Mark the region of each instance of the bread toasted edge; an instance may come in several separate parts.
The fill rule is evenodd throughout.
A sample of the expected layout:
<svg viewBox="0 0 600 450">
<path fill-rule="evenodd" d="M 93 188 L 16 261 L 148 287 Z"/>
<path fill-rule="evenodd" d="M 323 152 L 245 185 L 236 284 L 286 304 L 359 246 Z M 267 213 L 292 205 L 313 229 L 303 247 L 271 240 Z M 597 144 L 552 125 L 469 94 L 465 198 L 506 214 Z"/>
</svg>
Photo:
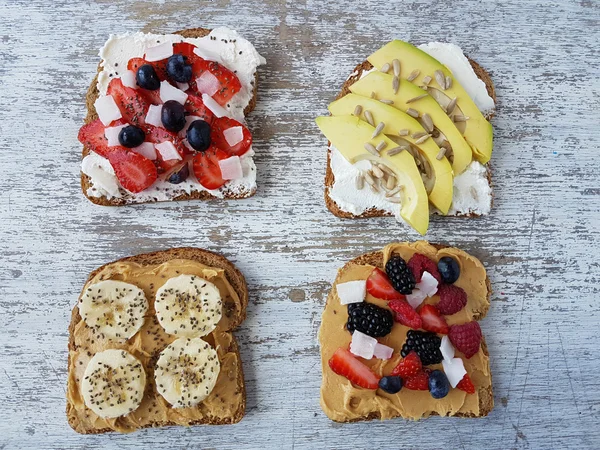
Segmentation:
<svg viewBox="0 0 600 450">
<path fill-rule="evenodd" d="M 175 259 L 186 259 L 196 261 L 202 264 L 223 269 L 227 279 L 239 297 L 242 305 L 242 313 L 227 332 L 232 332 L 245 320 L 248 301 L 248 290 L 245 278 L 239 269 L 225 257 L 212 251 L 190 247 L 182 247 L 131 256 L 105 264 L 91 272 L 84 284 L 84 286 L 101 271 L 113 264 L 123 262 L 136 263 L 142 265 L 157 265 Z M 237 387 L 242 391 L 242 400 L 234 414 L 227 420 L 222 420 L 215 418 L 208 420 L 198 420 L 189 425 L 220 425 L 233 424 L 241 421 L 245 414 L 246 404 L 246 393 L 242 362 L 239 350 L 239 346 L 233 333 L 231 345 L 228 351 L 236 354 L 239 369 L 237 380 Z M 68 330 L 69 336 L 68 347 L 69 353 L 66 367 L 71 367 L 71 359 L 70 352 L 75 350 L 74 333 L 76 325 L 81 321 L 78 306 L 74 305 L 71 315 L 71 320 Z M 73 430 L 81 434 L 99 434 L 113 432 L 112 428 L 96 429 L 81 429 L 78 422 L 72 421 L 75 417 L 70 415 L 71 404 L 67 400 L 66 405 L 66 413 L 69 424 Z M 173 422 L 155 422 L 141 428 L 148 428 L 170 426 L 178 426 Z"/>
<path fill-rule="evenodd" d="M 325 183 L 324 195 L 325 203 L 330 212 L 336 216 L 342 218 L 353 218 L 390 217 L 394 215 L 384 210 L 375 208 L 371 208 L 358 215 L 352 213 L 344 210 L 330 197 L 329 191 L 333 186 L 335 182 L 335 177 L 331 167 L 331 153 L 329 149 L 330 142 L 328 142 L 326 171 L 324 185 Z M 356 66 L 352 73 L 344 83 L 340 91 L 336 97 L 336 100 L 350 93 L 350 86 L 360 79 L 362 73 L 373 68 L 372 64 L 366 60 Z M 495 88 L 490 75 L 483 67 L 467 56 L 467 58 L 471 65 L 476 75 L 485 83 L 488 94 L 496 104 L 496 95 Z M 491 167 L 488 162 L 487 173 L 488 184 L 492 187 L 492 172 Z M 480 217 L 480 214 L 471 213 L 456 215 L 456 217 Z M 485 117 L 489 120 L 494 116 L 493 112 Z M 492 207 L 494 199 L 492 189 Z"/>
<path fill-rule="evenodd" d="M 88 195 L 87 191 L 92 185 L 90 177 L 81 172 L 81 186 L 83 193 L 88 200 L 95 204 L 105 206 L 121 206 L 134 204 L 151 203 L 155 201 L 149 201 L 145 202 L 137 201 L 129 202 L 122 198 L 109 198 L 105 196 L 96 197 Z M 86 93 L 86 102 L 87 114 L 84 123 L 86 124 L 98 118 L 94 105 L 94 103 L 99 96 L 99 92 L 97 86 L 98 74 L 103 70 L 99 63 L 96 74 Z M 194 191 L 189 194 L 184 193 L 172 198 L 168 201 L 195 200 L 210 200 L 219 198 L 206 191 Z M 204 28 L 194 28 L 190 29 L 180 30 L 173 33 L 181 35 L 185 38 L 199 38 L 207 35 L 213 30 Z M 244 110 L 244 114 L 247 115 L 254 110 L 257 100 L 258 78 L 258 71 L 256 71 L 253 89 L 253 96 L 246 108 Z M 240 194 L 225 194 L 224 199 L 243 199 L 252 197 L 255 194 L 256 188 L 246 193 Z M 82 159 L 88 155 L 91 150 L 84 146 L 82 152 Z"/>
<path fill-rule="evenodd" d="M 354 258 L 348 262 L 341 268 L 331 289 L 328 295 L 326 303 L 328 304 L 333 298 L 333 290 L 339 279 L 340 274 L 354 265 L 371 265 L 379 268 L 383 270 L 383 251 L 376 251 L 364 254 Z M 490 387 L 478 388 L 479 403 L 480 415 L 459 413 L 449 417 L 475 418 L 488 416 L 494 406 L 493 385 L 492 374 L 490 369 Z M 362 421 L 381 420 L 380 412 L 374 411 L 363 417 L 344 421 L 332 419 L 336 422 L 345 423 L 350 423 Z M 492 290 L 490 281 L 486 272 L 486 279 L 488 306 L 483 310 L 474 316 L 474 320 L 478 321 L 484 318 L 488 311 Z M 489 357 L 489 351 L 485 340 L 485 336 L 482 336 L 481 346 L 485 355 Z M 451 247 L 443 244 L 429 243 L 438 250 Z M 431 412 L 431 415 L 439 415 L 435 412 Z M 394 417 L 401 417 L 399 414 Z"/>
</svg>

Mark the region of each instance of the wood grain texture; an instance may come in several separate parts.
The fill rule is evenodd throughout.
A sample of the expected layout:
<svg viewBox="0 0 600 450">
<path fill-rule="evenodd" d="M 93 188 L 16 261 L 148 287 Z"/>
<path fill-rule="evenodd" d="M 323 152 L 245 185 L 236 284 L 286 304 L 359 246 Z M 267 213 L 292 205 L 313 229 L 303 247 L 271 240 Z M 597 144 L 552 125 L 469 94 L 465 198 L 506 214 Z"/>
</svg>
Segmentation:
<svg viewBox="0 0 600 450">
<path fill-rule="evenodd" d="M 599 294 L 600 171 L 598 167 L 600 91 L 600 4 L 595 1 L 490 0 L 389 2 L 381 0 L 322 2 L 315 1 L 237 0 L 196 1 L 106 0 L 87 1 L 0 0 L 0 151 L 3 157 L 0 181 L 0 347 L 0 448 L 259 448 L 264 449 L 383 448 L 548 449 L 600 447 L 600 392 L 598 388 Z M 322 196 L 326 143 L 314 124 L 355 64 L 394 36 L 413 41 L 448 40 L 458 44 L 492 74 L 498 97 L 493 158 L 495 203 L 491 216 L 474 220 L 433 218 L 427 239 L 462 248 L 485 262 L 494 290 L 490 312 L 481 323 L 490 349 L 496 408 L 484 419 L 433 418 L 415 423 L 400 421 L 343 425 L 330 422 L 319 409 L 320 376 L 317 332 L 326 295 L 338 269 L 351 258 L 380 248 L 388 242 L 419 237 L 388 218 L 343 221 L 327 212 Z M 149 429 L 133 435 L 79 436 L 69 428 L 64 414 L 69 313 L 90 270 L 119 257 L 176 246 L 198 246 L 223 253 L 243 271 L 251 291 L 248 318 L 237 332 L 248 390 L 246 417 L 237 425 L 220 427 Z M 164 32 L 200 26 L 213 27 L 224 25 L 236 28 L 255 44 L 269 63 L 260 70 L 259 102 L 248 120 L 254 133 L 259 189 L 252 199 L 236 201 L 162 203 L 121 208 L 101 208 L 84 199 L 79 186 L 80 145 L 75 137 L 85 114 L 84 94 L 98 63 L 97 52 L 109 33 L 138 30 Z"/>
</svg>

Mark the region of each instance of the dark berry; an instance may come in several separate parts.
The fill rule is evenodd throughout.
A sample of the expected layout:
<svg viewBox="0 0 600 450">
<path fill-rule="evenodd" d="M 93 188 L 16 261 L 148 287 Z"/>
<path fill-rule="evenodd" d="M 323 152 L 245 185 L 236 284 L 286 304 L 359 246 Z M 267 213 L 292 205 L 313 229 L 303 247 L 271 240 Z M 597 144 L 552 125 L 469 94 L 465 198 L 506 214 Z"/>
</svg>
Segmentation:
<svg viewBox="0 0 600 450">
<path fill-rule="evenodd" d="M 175 172 L 174 172 L 169 176 L 168 181 L 170 183 L 175 184 L 179 184 L 186 180 L 188 178 L 189 174 L 189 168 L 187 163 L 185 163 L 181 168 Z"/>
<path fill-rule="evenodd" d="M 391 394 L 395 394 L 401 390 L 402 386 L 402 379 L 398 376 L 385 376 L 380 379 L 379 384 L 379 388 L 386 392 Z"/>
<path fill-rule="evenodd" d="M 123 146 L 128 148 L 132 148 L 136 147 L 140 145 L 144 142 L 145 138 L 145 134 L 143 130 L 136 126 L 130 125 L 121 129 L 118 136 L 119 143 Z"/>
<path fill-rule="evenodd" d="M 415 280 L 413 275 L 406 263 L 400 256 L 392 256 L 385 265 L 385 270 L 394 288 L 395 289 L 402 294 L 406 295 L 411 293 L 415 287 Z"/>
<path fill-rule="evenodd" d="M 346 325 L 349 332 L 352 333 L 357 330 L 372 337 L 381 337 L 390 333 L 394 322 L 392 313 L 388 310 L 371 303 L 362 302 L 360 303 L 353 303 L 348 305 L 348 321 Z"/>
<path fill-rule="evenodd" d="M 426 332 L 414 330 L 409 330 L 407 334 L 406 340 L 401 349 L 401 356 L 405 357 L 413 350 L 417 353 L 420 358 L 423 365 L 424 366 L 441 363 L 443 359 L 440 349 L 441 340 L 439 336 L 432 332 Z"/>
<path fill-rule="evenodd" d="M 430 393 L 433 398 L 438 399 L 443 398 L 448 395 L 450 388 L 450 384 L 447 377 L 443 371 L 439 370 L 433 370 L 429 375 L 429 379 L 428 384 Z"/>
<path fill-rule="evenodd" d="M 186 63 L 185 58 L 180 54 L 175 54 L 168 58 L 166 67 L 167 73 L 170 79 L 181 83 L 185 83 L 189 82 L 192 76 L 192 66 Z"/>
<path fill-rule="evenodd" d="M 445 256 L 441 258 L 438 263 L 438 269 L 442 278 L 443 282 L 450 284 L 454 283 L 460 276 L 460 268 L 458 262 L 454 258 Z"/>
<path fill-rule="evenodd" d="M 207 150 L 211 143 L 211 126 L 205 121 L 200 119 L 192 122 L 189 127 L 187 131 L 187 140 L 191 147 L 198 151 L 203 151 Z"/>
<path fill-rule="evenodd" d="M 160 80 L 153 66 L 149 64 L 144 64 L 137 70 L 136 77 L 137 84 L 144 89 L 151 90 L 156 90 L 160 88 Z"/>
<path fill-rule="evenodd" d="M 186 122 L 185 117 L 185 110 L 183 105 L 178 102 L 174 100 L 169 100 L 163 104 L 161 112 L 161 120 L 163 124 L 164 128 L 170 131 L 177 132 L 181 131 L 184 127 Z"/>
</svg>

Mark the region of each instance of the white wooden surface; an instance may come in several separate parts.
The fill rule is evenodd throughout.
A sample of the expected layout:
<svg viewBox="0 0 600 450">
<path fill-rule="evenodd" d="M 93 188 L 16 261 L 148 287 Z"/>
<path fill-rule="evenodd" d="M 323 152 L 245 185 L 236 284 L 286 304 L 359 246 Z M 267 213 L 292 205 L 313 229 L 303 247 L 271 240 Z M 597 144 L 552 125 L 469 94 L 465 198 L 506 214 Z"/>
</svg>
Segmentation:
<svg viewBox="0 0 600 450">
<path fill-rule="evenodd" d="M 600 190 L 599 182 L 600 110 L 600 3 L 596 1 L 424 1 L 344 0 L 334 2 L 233 0 L 198 1 L 102 0 L 92 1 L 0 0 L 0 255 L 0 448 L 402 448 L 600 448 L 599 274 Z M 312 121 L 324 109 L 355 64 L 394 36 L 414 41 L 448 40 L 459 44 L 493 74 L 500 103 L 495 124 L 494 181 L 496 197 L 492 215 L 482 220 L 434 219 L 427 239 L 461 247 L 483 259 L 495 289 L 490 313 L 482 323 L 491 353 L 496 406 L 488 418 L 477 420 L 434 418 L 416 423 L 401 421 L 341 425 L 330 422 L 319 408 L 320 365 L 317 332 L 325 297 L 338 267 L 351 257 L 379 248 L 389 241 L 417 238 L 388 219 L 343 221 L 328 213 L 322 200 L 325 143 Z M 252 292 L 247 320 L 237 334 L 241 343 L 248 394 L 247 416 L 236 426 L 156 429 L 129 435 L 80 436 L 70 429 L 64 417 L 68 318 L 88 272 L 106 262 L 132 254 L 183 245 L 199 246 L 224 253 L 244 271 Z M 260 72 L 259 104 L 249 120 L 255 137 L 260 184 L 257 195 L 248 201 L 160 204 L 112 209 L 94 206 L 81 195 L 79 184 L 80 145 L 75 138 L 84 113 L 84 94 L 97 65 L 97 51 L 109 33 L 136 30 L 167 32 L 187 27 L 229 25 L 250 38 L 269 62 Z"/>
</svg>

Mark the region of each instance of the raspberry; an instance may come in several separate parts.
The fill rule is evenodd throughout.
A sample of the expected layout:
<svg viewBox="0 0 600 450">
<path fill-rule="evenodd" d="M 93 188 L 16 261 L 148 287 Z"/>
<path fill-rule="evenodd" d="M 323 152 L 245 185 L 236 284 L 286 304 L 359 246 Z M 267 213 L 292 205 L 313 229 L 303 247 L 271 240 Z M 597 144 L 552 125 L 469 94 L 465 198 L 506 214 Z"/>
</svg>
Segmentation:
<svg viewBox="0 0 600 450">
<path fill-rule="evenodd" d="M 441 284 L 441 277 L 436 263 L 423 254 L 415 253 L 408 262 L 408 267 L 411 271 L 413 275 L 416 282 L 420 282 L 422 277 L 423 272 L 427 271 Z"/>
<path fill-rule="evenodd" d="M 421 318 L 417 312 L 404 300 L 393 300 L 388 302 L 388 307 L 394 312 L 394 316 L 395 320 L 403 325 L 407 326 L 413 329 L 417 329 L 421 328 L 422 324 Z"/>
<path fill-rule="evenodd" d="M 470 358 L 479 351 L 482 334 L 479 324 L 475 321 L 474 321 L 459 325 L 451 325 L 448 335 L 449 339 L 456 349 L 462 352 L 466 358 Z"/>
<path fill-rule="evenodd" d="M 417 374 L 404 380 L 404 388 L 412 390 L 425 390 L 425 391 L 429 390 L 429 371 L 422 371 Z"/>
<path fill-rule="evenodd" d="M 438 310 L 445 315 L 451 315 L 457 313 L 465 307 L 467 303 L 467 294 L 463 289 L 457 286 L 449 284 L 443 284 L 439 286 L 437 293 L 441 299 L 437 305 Z"/>
<path fill-rule="evenodd" d="M 405 358 L 403 358 L 393 370 L 391 374 L 395 376 L 399 376 L 404 379 L 409 378 L 416 375 L 422 371 L 422 364 L 420 359 L 418 355 L 415 351 L 411 351 Z"/>
<path fill-rule="evenodd" d="M 466 392 L 469 394 L 474 394 L 475 392 L 475 387 L 468 374 L 465 374 L 461 381 L 455 387 Z"/>
</svg>

